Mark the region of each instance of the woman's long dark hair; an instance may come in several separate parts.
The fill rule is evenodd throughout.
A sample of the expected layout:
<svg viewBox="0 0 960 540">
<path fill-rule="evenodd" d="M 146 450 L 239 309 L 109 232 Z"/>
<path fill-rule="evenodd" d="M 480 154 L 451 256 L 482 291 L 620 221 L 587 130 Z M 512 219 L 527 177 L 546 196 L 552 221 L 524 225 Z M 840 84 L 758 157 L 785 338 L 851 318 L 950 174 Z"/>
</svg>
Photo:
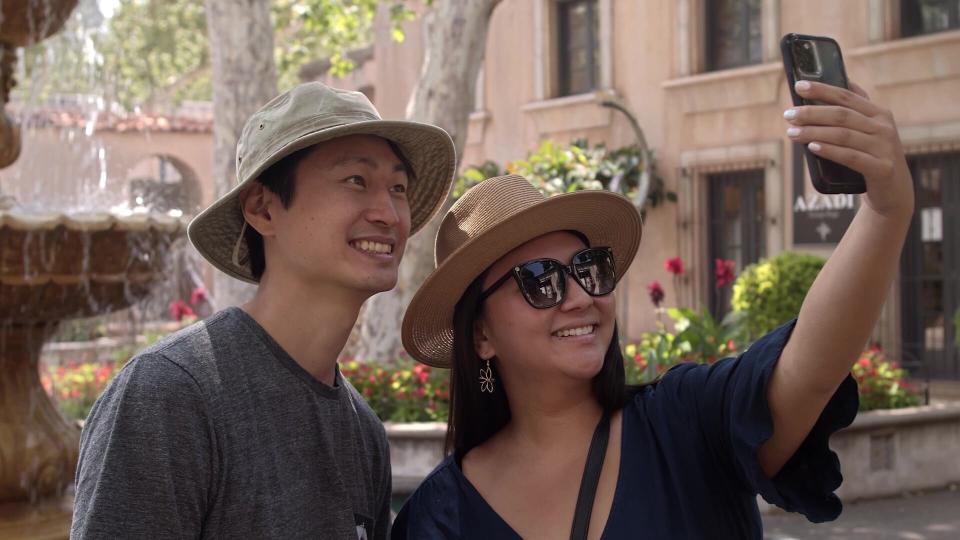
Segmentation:
<svg viewBox="0 0 960 540">
<path fill-rule="evenodd" d="M 453 325 L 454 334 L 452 366 L 450 376 L 450 406 L 445 447 L 446 454 L 454 452 L 461 458 L 472 448 L 482 443 L 501 429 L 510 421 L 511 414 L 507 397 L 502 385 L 496 383 L 493 393 L 482 393 L 479 381 L 480 369 L 486 365 L 476 353 L 474 346 L 474 324 L 482 309 L 481 300 L 482 286 L 486 271 L 471 283 L 455 307 Z M 619 343 L 618 331 L 615 325 L 612 339 L 605 355 L 601 371 L 592 379 L 592 388 L 599 403 L 605 412 L 611 413 L 622 408 L 628 399 L 628 389 L 625 383 L 624 361 Z M 495 382 L 500 380 L 495 362 L 491 364 Z M 582 234 L 573 233 L 585 240 Z"/>
</svg>

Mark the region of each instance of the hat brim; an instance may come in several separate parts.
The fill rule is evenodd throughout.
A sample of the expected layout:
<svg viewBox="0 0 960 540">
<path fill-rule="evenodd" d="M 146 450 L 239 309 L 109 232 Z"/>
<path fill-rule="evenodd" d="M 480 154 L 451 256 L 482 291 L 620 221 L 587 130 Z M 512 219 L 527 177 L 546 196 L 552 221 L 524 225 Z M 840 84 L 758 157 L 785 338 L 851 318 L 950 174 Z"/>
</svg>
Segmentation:
<svg viewBox="0 0 960 540">
<path fill-rule="evenodd" d="M 416 122 L 387 120 L 373 120 L 347 124 L 312 132 L 279 148 L 257 169 L 253 171 L 230 191 L 193 219 L 188 228 L 188 237 L 197 250 L 214 266 L 230 276 L 252 283 L 257 283 L 250 269 L 245 242 L 237 243 L 245 222 L 239 200 L 239 193 L 269 167 L 291 153 L 325 141 L 350 135 L 374 135 L 392 141 L 398 145 L 413 169 L 415 178 L 409 187 L 408 194 L 411 216 L 411 235 L 417 232 L 439 211 L 450 190 L 456 166 L 456 152 L 451 137 L 439 127 Z M 239 247 L 238 259 L 242 264 L 234 264 L 234 247 Z"/>
<path fill-rule="evenodd" d="M 434 367 L 449 368 L 452 362 L 454 308 L 468 286 L 483 272 L 504 255 L 525 243 L 547 233 L 573 229 L 584 234 L 593 246 L 608 246 L 612 248 L 615 260 L 617 282 L 624 275 L 636 255 L 642 234 L 642 225 L 640 214 L 630 201 L 619 195 L 604 191 L 582 191 L 552 197 L 513 215 L 457 249 L 428 277 L 412 299 L 402 321 L 402 342 L 408 353 L 420 362 Z"/>
</svg>

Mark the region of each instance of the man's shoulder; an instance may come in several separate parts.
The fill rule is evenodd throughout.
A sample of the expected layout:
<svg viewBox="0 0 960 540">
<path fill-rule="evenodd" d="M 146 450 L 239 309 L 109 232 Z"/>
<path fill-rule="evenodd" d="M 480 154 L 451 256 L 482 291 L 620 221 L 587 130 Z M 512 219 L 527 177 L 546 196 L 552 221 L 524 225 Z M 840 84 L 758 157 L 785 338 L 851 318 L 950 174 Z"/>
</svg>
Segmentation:
<svg viewBox="0 0 960 540">
<path fill-rule="evenodd" d="M 234 342 L 237 335 L 242 333 L 242 324 L 232 309 L 227 309 L 216 313 L 205 319 L 192 324 L 166 336 L 158 341 L 143 349 L 137 356 L 162 356 L 170 361 L 183 367 L 201 360 L 214 360 L 216 356 L 214 351 L 218 343 Z"/>
<path fill-rule="evenodd" d="M 240 323 L 230 309 L 215 313 L 206 319 L 192 324 L 171 334 L 148 346 L 136 354 L 129 363 L 128 367 L 136 367 L 141 376 L 155 377 L 164 377 L 174 371 L 183 372 L 202 388 L 217 380 L 220 368 L 217 364 L 225 358 L 236 358 L 235 355 L 216 354 L 228 343 L 237 345 L 236 334 L 240 331 L 238 327 Z"/>
</svg>

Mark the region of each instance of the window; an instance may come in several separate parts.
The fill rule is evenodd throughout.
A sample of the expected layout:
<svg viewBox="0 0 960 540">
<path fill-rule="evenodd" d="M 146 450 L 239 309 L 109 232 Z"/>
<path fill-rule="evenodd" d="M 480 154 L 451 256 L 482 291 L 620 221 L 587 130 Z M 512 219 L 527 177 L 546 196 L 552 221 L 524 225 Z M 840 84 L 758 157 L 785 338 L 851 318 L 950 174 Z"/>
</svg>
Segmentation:
<svg viewBox="0 0 960 540">
<path fill-rule="evenodd" d="M 901 260 L 901 316 L 904 365 L 912 368 L 922 366 L 921 375 L 926 374 L 934 378 L 960 379 L 960 352 L 954 344 L 957 338 L 953 318 L 960 308 L 960 154 L 942 154 L 918 157 L 909 160 L 915 184 L 916 209 Z"/>
<path fill-rule="evenodd" d="M 764 224 L 764 170 L 753 170 L 709 175 L 707 179 L 709 186 L 709 248 L 710 258 L 707 265 L 711 293 L 710 308 L 715 317 L 720 318 L 728 312 L 732 286 L 717 290 L 715 286 L 715 259 L 735 260 L 737 274 L 749 265 L 765 257 L 766 235 Z"/>
<path fill-rule="evenodd" d="M 909 37 L 940 32 L 960 28 L 960 0 L 900 0 L 900 15 L 901 37 Z"/>
<path fill-rule="evenodd" d="M 762 0 L 711 0 L 706 3 L 706 25 L 707 35 L 705 57 L 707 71 L 712 71 L 759 63 L 762 61 Z"/>
<path fill-rule="evenodd" d="M 558 88 L 559 96 L 573 95 L 589 92 L 598 87 L 600 62 L 599 32 L 599 23 L 597 0 L 560 0 L 557 4 Z"/>
</svg>

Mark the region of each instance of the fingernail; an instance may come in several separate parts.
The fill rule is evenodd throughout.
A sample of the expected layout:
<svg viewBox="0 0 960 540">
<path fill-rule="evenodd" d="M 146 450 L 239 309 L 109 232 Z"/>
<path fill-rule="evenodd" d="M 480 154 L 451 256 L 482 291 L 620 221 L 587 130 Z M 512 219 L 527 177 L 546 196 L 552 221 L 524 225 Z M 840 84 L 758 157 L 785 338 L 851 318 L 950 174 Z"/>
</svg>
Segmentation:
<svg viewBox="0 0 960 540">
<path fill-rule="evenodd" d="M 796 90 L 801 91 L 805 91 L 811 88 L 811 86 L 810 82 L 805 80 L 800 80 L 802 81 L 797 81 L 795 85 Z"/>
<path fill-rule="evenodd" d="M 787 136 L 792 138 L 797 136 L 801 133 L 801 129 L 797 127 L 791 127 L 786 130 L 786 132 Z"/>
<path fill-rule="evenodd" d="M 796 117 L 797 113 L 796 109 L 788 109 L 784 111 L 783 116 L 785 119 L 790 120 L 794 119 Z"/>
<path fill-rule="evenodd" d="M 812 142 L 808 144 L 808 148 L 812 151 L 814 152 L 818 152 L 822 149 L 821 145 L 815 142 Z"/>
</svg>

